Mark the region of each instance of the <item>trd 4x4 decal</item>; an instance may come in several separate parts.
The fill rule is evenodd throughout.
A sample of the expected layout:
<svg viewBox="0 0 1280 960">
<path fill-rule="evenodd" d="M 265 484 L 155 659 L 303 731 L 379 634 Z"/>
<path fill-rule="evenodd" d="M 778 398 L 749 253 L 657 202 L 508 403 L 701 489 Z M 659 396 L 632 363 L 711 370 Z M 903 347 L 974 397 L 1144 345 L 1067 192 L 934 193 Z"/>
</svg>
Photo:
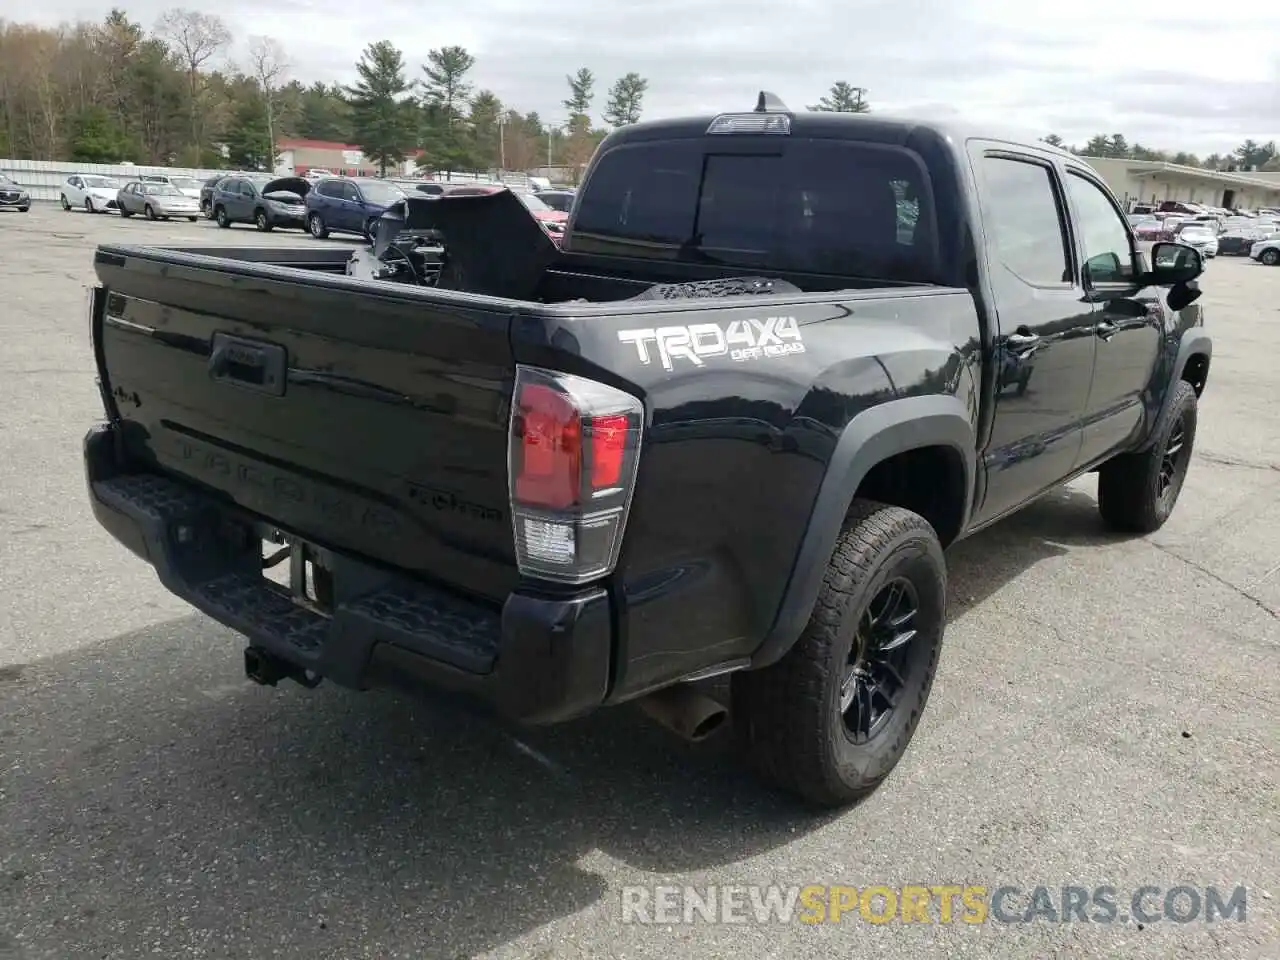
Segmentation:
<svg viewBox="0 0 1280 960">
<path fill-rule="evenodd" d="M 656 347 L 657 358 L 666 371 L 672 370 L 676 359 L 686 360 L 696 366 L 702 366 L 706 359 L 727 355 L 736 362 L 779 357 L 805 352 L 805 348 L 795 316 L 730 321 L 727 328 L 719 324 L 711 323 L 624 330 L 617 332 L 620 342 L 635 344 L 640 362 L 650 364 L 654 359 L 650 346 Z"/>
</svg>

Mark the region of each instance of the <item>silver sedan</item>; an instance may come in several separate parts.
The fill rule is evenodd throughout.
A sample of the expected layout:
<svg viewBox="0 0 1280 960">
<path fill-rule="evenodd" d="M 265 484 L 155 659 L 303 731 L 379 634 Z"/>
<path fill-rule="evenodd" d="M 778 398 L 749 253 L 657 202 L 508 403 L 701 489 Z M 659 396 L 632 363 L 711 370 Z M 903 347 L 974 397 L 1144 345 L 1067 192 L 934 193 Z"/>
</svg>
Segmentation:
<svg viewBox="0 0 1280 960">
<path fill-rule="evenodd" d="M 185 217 L 192 222 L 196 221 L 200 213 L 198 200 L 185 195 L 176 188 L 166 183 L 132 181 L 124 185 L 117 194 L 117 203 L 122 217 L 130 217 L 136 213 L 142 213 L 148 220 L 167 219 L 171 217 Z"/>
</svg>

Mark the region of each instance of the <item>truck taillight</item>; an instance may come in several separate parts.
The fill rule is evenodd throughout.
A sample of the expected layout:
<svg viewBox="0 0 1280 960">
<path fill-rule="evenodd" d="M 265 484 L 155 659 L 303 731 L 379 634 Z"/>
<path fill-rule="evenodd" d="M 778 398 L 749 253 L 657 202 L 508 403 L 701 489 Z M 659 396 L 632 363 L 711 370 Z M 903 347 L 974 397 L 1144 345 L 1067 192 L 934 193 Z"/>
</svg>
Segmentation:
<svg viewBox="0 0 1280 960">
<path fill-rule="evenodd" d="M 517 368 L 511 415 L 509 443 L 509 486 L 517 561 L 522 574 L 569 583 L 581 583 L 609 574 L 616 564 L 630 504 L 643 429 L 643 405 L 636 397 L 610 386 L 575 376 L 522 365 Z"/>
</svg>

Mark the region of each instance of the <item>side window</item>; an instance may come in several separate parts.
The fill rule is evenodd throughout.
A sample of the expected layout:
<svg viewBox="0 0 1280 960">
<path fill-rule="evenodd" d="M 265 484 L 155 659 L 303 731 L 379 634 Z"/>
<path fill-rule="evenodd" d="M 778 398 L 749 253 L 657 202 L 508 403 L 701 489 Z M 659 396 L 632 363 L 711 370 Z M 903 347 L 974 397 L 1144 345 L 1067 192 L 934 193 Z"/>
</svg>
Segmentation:
<svg viewBox="0 0 1280 960">
<path fill-rule="evenodd" d="M 995 253 L 1006 268 L 1026 283 L 1042 287 L 1069 286 L 1072 281 L 1071 263 L 1061 211 L 1051 169 L 1041 163 L 997 157 L 987 157 L 982 161 L 985 185 L 983 204 L 989 234 L 993 235 Z"/>
<path fill-rule="evenodd" d="M 343 198 L 348 201 L 353 202 L 359 202 L 361 198 L 358 190 L 354 184 L 348 183 L 343 183 Z"/>
<path fill-rule="evenodd" d="M 1107 196 L 1095 183 L 1080 175 L 1068 170 L 1067 183 L 1069 192 L 1076 210 L 1083 239 L 1086 281 L 1093 283 L 1132 283 L 1134 276 L 1134 252 L 1126 222 Z"/>
<path fill-rule="evenodd" d="M 75 188 L 79 188 L 81 183 L 79 178 L 74 176 L 68 179 L 68 184 Z"/>
<path fill-rule="evenodd" d="M 248 199 L 253 199 L 257 196 L 253 185 L 250 181 L 242 180 L 239 183 L 239 191 L 240 195 Z"/>
</svg>

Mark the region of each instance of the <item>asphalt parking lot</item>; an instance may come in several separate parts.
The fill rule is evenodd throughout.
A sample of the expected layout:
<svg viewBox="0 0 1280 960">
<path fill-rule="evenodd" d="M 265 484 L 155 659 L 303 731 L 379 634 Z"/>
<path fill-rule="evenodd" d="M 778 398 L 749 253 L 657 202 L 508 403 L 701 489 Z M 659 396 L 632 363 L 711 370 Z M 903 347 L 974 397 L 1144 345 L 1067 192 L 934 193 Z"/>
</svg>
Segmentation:
<svg viewBox="0 0 1280 960">
<path fill-rule="evenodd" d="M 627 709 L 554 729 L 523 730 L 396 695 L 258 688 L 243 679 L 240 640 L 166 594 L 153 575 L 93 522 L 83 489 L 78 442 L 99 413 L 85 312 L 94 244 L 106 241 L 191 245 L 317 243 L 298 232 L 219 231 L 212 223 L 126 221 L 39 205 L 27 215 L 0 213 L 0 845 L 0 958 L 562 958 L 1095 957 L 1276 959 L 1280 954 L 1280 270 L 1237 259 L 1212 262 L 1202 282 L 1215 352 L 1192 469 L 1173 520 L 1151 539 L 1122 540 L 1103 533 L 1087 479 L 952 549 L 951 626 L 931 704 L 904 764 L 868 802 L 839 816 L 815 818 L 741 772 L 724 744 L 682 745 Z M 1123 910 L 1136 887 L 1248 888 L 1245 921 L 868 924 L 854 911 L 837 924 L 624 924 L 620 904 L 624 885 L 768 885 L 902 885 L 1115 886 Z"/>
</svg>

